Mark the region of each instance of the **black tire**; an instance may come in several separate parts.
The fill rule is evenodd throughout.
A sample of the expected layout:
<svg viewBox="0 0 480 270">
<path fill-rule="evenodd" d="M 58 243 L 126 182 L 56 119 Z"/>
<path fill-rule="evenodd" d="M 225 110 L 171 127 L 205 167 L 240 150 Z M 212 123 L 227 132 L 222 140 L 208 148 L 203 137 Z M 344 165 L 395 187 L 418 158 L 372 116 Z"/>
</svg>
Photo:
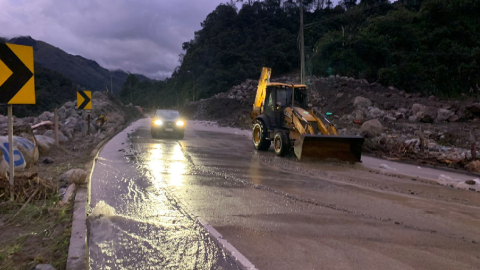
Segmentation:
<svg viewBox="0 0 480 270">
<path fill-rule="evenodd" d="M 184 138 L 184 132 L 181 132 L 177 134 L 177 138 L 181 140 L 185 139 Z"/>
<path fill-rule="evenodd" d="M 276 155 L 281 156 L 285 156 L 290 150 L 290 141 L 285 131 L 277 131 L 275 134 L 273 142 Z"/>
<path fill-rule="evenodd" d="M 157 138 L 158 137 L 158 133 L 156 131 L 152 130 L 151 129 L 151 134 L 152 138 Z"/>
<path fill-rule="evenodd" d="M 252 141 L 254 146 L 256 150 L 265 151 L 269 149 L 271 142 L 271 141 L 267 139 L 268 135 L 268 131 L 266 125 L 260 120 L 256 120 L 256 121 L 253 127 L 252 136 Z"/>
</svg>

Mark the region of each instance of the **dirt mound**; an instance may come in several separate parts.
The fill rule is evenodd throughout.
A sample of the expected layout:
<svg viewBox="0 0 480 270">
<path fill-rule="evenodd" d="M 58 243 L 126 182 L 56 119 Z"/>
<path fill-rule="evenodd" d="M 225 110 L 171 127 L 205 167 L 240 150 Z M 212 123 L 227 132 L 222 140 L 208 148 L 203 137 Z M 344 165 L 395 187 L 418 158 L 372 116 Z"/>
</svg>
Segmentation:
<svg viewBox="0 0 480 270">
<path fill-rule="evenodd" d="M 309 86 L 309 103 L 325 113 L 330 112 L 329 118 L 335 125 L 340 134 L 351 135 L 360 135 L 365 132 L 360 130 L 361 125 L 367 121 L 377 119 L 383 127 L 383 132 L 372 138 L 368 138 L 365 144 L 365 151 L 370 152 L 382 157 L 400 159 L 412 160 L 433 165 L 438 164 L 458 168 L 463 168 L 467 162 L 475 158 L 472 154 L 472 144 L 474 152 L 479 150 L 475 143 L 476 139 L 480 137 L 480 131 L 474 128 L 480 126 L 480 103 L 473 98 L 464 97 L 458 100 L 451 100 L 441 99 L 434 96 L 426 97 L 418 93 L 408 93 L 391 86 L 386 87 L 379 84 L 336 75 L 325 78 L 313 77 L 307 78 Z M 243 83 L 233 87 L 227 92 L 218 94 L 210 98 L 187 104 L 184 108 L 184 112 L 190 119 L 215 121 L 221 126 L 239 127 L 245 129 L 251 128 L 252 124 L 250 113 L 256 94 L 257 80 L 248 80 Z M 298 82 L 298 77 L 290 76 L 272 78 L 272 82 L 294 83 Z"/>
</svg>

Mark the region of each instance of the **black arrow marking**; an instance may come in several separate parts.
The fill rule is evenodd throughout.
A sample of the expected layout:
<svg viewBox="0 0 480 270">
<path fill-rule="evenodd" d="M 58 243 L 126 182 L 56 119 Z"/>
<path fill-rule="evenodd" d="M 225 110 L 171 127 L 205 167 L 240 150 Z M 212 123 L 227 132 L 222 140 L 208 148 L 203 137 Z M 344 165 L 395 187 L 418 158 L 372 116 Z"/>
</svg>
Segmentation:
<svg viewBox="0 0 480 270">
<path fill-rule="evenodd" d="M 0 103 L 8 103 L 22 88 L 31 78 L 34 75 L 5 43 L 0 43 L 0 60 L 12 71 L 12 75 L 0 86 Z"/>
<path fill-rule="evenodd" d="M 80 106 L 79 105 L 78 109 L 83 109 L 88 105 L 91 100 L 83 91 L 78 91 L 80 95 L 84 98 L 84 100 Z"/>
</svg>

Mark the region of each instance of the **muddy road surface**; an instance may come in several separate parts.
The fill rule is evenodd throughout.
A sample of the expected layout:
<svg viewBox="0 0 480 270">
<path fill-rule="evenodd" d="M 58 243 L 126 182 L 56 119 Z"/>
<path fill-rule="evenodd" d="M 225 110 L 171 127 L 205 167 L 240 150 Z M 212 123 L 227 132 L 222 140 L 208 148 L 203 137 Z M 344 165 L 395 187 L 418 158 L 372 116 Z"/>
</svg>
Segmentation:
<svg viewBox="0 0 480 270">
<path fill-rule="evenodd" d="M 130 126 L 107 144 L 98 157 L 92 177 L 90 193 L 89 238 L 90 264 L 92 269 L 235 269 L 242 267 L 209 233 L 197 220 L 203 218 L 258 269 L 480 269 L 480 193 L 438 184 L 436 176 L 467 179 L 471 177 L 431 170 L 422 174 L 423 169 L 417 166 L 388 164 L 369 158 L 365 164 L 341 164 L 332 162 L 300 163 L 293 156 L 278 159 L 271 148 L 268 152 L 254 152 L 248 131 L 216 127 L 202 122 L 188 122 L 184 141 L 172 138 L 152 139 L 150 135 L 150 119 L 142 119 Z"/>
</svg>

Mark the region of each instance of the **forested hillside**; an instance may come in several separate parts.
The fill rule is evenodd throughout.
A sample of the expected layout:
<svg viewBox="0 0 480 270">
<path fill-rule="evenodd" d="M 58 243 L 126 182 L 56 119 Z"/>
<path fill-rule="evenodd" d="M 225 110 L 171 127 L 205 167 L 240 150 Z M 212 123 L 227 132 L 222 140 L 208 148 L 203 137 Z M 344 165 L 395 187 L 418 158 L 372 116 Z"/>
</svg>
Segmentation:
<svg viewBox="0 0 480 270">
<path fill-rule="evenodd" d="M 385 85 L 392 85 L 410 92 L 448 96 L 478 93 L 480 81 L 480 24 L 479 20 L 480 4 L 475 0 L 402 0 L 392 3 L 385 0 L 342 0 L 338 6 L 333 7 L 330 1 L 310 0 L 303 1 L 305 32 L 306 66 L 307 75 L 327 76 L 337 74 L 379 82 Z M 299 70 L 300 64 L 298 40 L 299 20 L 299 4 L 292 0 L 275 0 L 253 1 L 244 1 L 241 10 L 233 4 L 222 4 L 206 17 L 200 30 L 195 33 L 194 39 L 183 44 L 184 53 L 179 56 L 180 64 L 169 79 L 162 83 L 126 84 L 122 92 L 123 99 L 144 106 L 150 105 L 154 100 L 158 100 L 160 106 L 170 106 L 192 99 L 194 86 L 198 100 L 224 91 L 248 78 L 258 78 L 262 66 L 272 67 L 275 75 Z M 141 95 L 128 94 L 142 91 L 149 89 L 145 94 L 151 95 L 151 99 Z"/>
</svg>

